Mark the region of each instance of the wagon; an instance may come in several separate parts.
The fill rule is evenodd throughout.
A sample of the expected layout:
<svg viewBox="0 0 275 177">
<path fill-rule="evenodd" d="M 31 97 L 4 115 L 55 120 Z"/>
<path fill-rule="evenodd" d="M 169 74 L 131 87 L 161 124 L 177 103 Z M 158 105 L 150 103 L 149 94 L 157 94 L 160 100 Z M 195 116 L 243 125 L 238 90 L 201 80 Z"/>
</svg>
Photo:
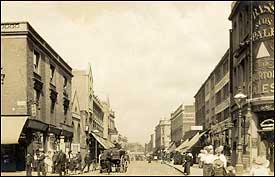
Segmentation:
<svg viewBox="0 0 275 177">
<path fill-rule="evenodd" d="M 107 154 L 110 153 L 112 154 L 111 159 L 111 164 L 112 168 L 115 168 L 115 172 L 121 172 L 125 173 L 127 171 L 127 167 L 128 165 L 126 160 L 125 159 L 126 151 L 121 149 L 113 148 L 112 149 L 104 150 L 99 163 L 100 165 L 100 173 L 105 172 L 107 171 L 108 165 Z"/>
</svg>

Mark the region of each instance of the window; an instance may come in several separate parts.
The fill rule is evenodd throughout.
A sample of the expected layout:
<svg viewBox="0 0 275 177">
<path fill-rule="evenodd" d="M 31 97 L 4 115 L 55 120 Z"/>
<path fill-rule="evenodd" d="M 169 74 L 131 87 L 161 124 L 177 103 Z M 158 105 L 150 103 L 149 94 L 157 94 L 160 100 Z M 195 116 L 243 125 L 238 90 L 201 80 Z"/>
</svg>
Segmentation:
<svg viewBox="0 0 275 177">
<path fill-rule="evenodd" d="M 215 85 L 214 80 L 214 76 L 212 76 L 211 81 L 211 89 L 213 89 Z"/>
<path fill-rule="evenodd" d="M 54 113 L 55 107 L 55 100 L 53 99 L 51 99 L 51 108 L 50 106 L 51 110 L 51 113 Z"/>
<path fill-rule="evenodd" d="M 67 79 L 64 75 L 63 80 L 63 88 L 66 89 L 67 85 Z"/>
<path fill-rule="evenodd" d="M 219 105 L 221 101 L 221 91 L 219 91 L 216 95 L 216 105 Z"/>
<path fill-rule="evenodd" d="M 39 71 L 40 67 L 39 69 L 40 54 L 36 51 L 34 49 L 33 56 L 33 62 L 34 72 L 37 72 L 35 73 L 40 74 Z"/>
<path fill-rule="evenodd" d="M 223 75 L 225 76 L 228 71 L 228 60 L 226 60 L 223 64 Z"/>
<path fill-rule="evenodd" d="M 55 67 L 52 65 L 50 65 L 50 82 L 52 83 L 54 81 Z"/>
<path fill-rule="evenodd" d="M 34 89 L 34 100 L 37 105 L 39 104 L 39 101 L 40 95 L 38 90 Z"/>
</svg>

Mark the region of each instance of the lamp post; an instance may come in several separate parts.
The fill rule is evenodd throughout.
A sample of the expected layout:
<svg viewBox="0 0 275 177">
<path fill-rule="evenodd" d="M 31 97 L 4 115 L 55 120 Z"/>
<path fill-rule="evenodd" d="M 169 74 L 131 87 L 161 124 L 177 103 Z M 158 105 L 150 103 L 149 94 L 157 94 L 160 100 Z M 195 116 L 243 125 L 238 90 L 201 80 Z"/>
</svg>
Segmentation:
<svg viewBox="0 0 275 177">
<path fill-rule="evenodd" d="M 239 93 L 234 96 L 234 99 L 236 103 L 237 104 L 239 109 L 238 120 L 238 137 L 237 154 L 237 159 L 236 168 L 236 172 L 240 174 L 241 173 L 243 172 L 243 163 L 242 161 L 243 149 L 241 137 L 241 131 L 242 111 L 242 101 L 248 97 L 245 95 L 240 91 Z"/>
</svg>

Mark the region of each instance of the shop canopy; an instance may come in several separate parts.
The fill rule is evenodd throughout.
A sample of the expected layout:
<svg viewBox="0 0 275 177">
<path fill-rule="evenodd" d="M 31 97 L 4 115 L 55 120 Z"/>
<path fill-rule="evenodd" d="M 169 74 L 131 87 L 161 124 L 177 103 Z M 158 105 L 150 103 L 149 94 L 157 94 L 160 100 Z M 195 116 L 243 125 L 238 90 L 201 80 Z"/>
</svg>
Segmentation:
<svg viewBox="0 0 275 177">
<path fill-rule="evenodd" d="M 28 116 L 1 116 L 1 144 L 18 144 L 19 137 L 28 118 Z"/>
<path fill-rule="evenodd" d="M 174 142 L 173 142 L 169 148 L 167 150 L 168 154 L 169 153 L 173 152 L 176 148 L 176 146 Z"/>
<path fill-rule="evenodd" d="M 109 148 L 115 147 L 114 144 L 107 140 L 93 133 L 91 133 L 96 140 L 98 142 L 102 145 L 104 149 L 111 149 Z"/>
<path fill-rule="evenodd" d="M 184 153 L 185 152 L 194 146 L 206 132 L 207 131 L 205 131 L 201 133 L 197 133 L 191 140 L 186 143 L 184 147 L 180 149 L 181 150 L 179 151 Z"/>
<path fill-rule="evenodd" d="M 187 144 L 189 140 L 190 139 L 186 139 L 182 144 L 175 149 L 175 151 L 181 151 L 179 150 L 187 146 Z"/>
</svg>

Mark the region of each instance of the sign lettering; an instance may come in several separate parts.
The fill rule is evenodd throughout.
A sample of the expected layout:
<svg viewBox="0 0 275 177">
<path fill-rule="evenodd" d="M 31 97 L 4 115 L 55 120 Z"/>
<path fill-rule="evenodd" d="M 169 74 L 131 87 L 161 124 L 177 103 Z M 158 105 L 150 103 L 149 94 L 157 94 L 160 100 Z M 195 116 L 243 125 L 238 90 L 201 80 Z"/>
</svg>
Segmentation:
<svg viewBox="0 0 275 177">
<path fill-rule="evenodd" d="M 269 1 L 267 2 L 262 1 L 262 2 L 258 1 L 253 3 L 253 20 L 254 18 L 252 38 L 253 42 L 253 83 L 253 97 L 271 96 L 274 95 L 274 36 L 274 2 Z"/>
</svg>

